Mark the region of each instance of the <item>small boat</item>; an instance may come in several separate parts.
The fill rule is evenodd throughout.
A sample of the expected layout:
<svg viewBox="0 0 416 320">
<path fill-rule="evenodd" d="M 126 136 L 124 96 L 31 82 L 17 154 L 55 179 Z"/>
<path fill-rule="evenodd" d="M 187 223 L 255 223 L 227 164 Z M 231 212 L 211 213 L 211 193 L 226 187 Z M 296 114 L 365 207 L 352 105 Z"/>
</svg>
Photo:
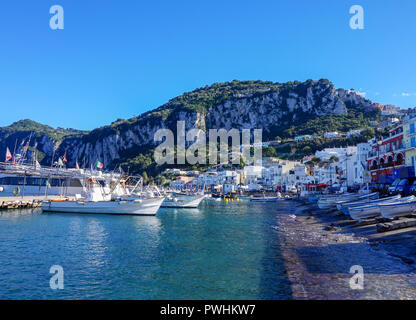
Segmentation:
<svg viewBox="0 0 416 320">
<path fill-rule="evenodd" d="M 278 193 L 276 197 L 269 197 L 264 195 L 264 193 L 262 197 L 250 197 L 250 201 L 253 202 L 273 202 L 277 201 L 282 198 L 282 197 L 280 193 Z"/>
<path fill-rule="evenodd" d="M 254 202 L 274 202 L 280 199 L 281 198 L 275 197 L 262 197 L 264 198 L 258 197 L 253 197 L 249 199 L 251 200 L 249 201 Z"/>
<path fill-rule="evenodd" d="M 163 203 L 162 203 L 161 207 L 168 208 L 197 208 L 202 201 L 205 197 L 205 195 L 198 195 L 176 194 L 172 194 L 164 199 Z"/>
<path fill-rule="evenodd" d="M 387 218 L 392 218 L 409 215 L 409 214 L 413 213 L 416 209 L 416 200 L 412 199 L 413 200 L 405 201 L 400 201 L 384 204 L 380 204 L 379 206 L 382 217 Z"/>
<path fill-rule="evenodd" d="M 350 193 L 348 194 L 337 194 L 324 196 L 320 198 L 317 202 L 318 208 L 321 209 L 329 209 L 336 206 L 337 203 L 340 203 L 346 201 L 351 201 L 359 197 L 355 194 Z"/>
<path fill-rule="evenodd" d="M 409 201 L 415 199 L 415 197 L 413 196 L 408 196 L 410 197 L 391 199 L 395 197 L 384 198 L 379 200 L 383 200 L 383 201 L 356 207 L 349 208 L 349 214 L 353 220 L 360 220 L 368 218 L 373 218 L 379 216 L 380 216 L 381 212 L 380 211 L 380 205 L 382 204 L 386 204 L 396 202 L 404 202 Z"/>
<path fill-rule="evenodd" d="M 356 196 L 352 199 L 344 199 L 336 203 L 336 206 L 339 211 L 343 211 L 342 210 L 343 207 L 351 204 L 364 202 L 367 201 L 379 199 L 379 193 L 377 192 L 374 193 L 362 195 L 354 195 Z"/>
<path fill-rule="evenodd" d="M 308 198 L 308 202 L 313 203 L 317 202 L 323 197 L 321 196 L 312 196 Z"/>
<path fill-rule="evenodd" d="M 345 215 L 349 215 L 349 210 L 356 207 L 366 206 L 379 203 L 387 202 L 391 202 L 398 201 L 401 197 L 401 195 L 397 195 L 386 198 L 376 199 L 372 199 L 366 198 L 368 199 L 362 199 L 358 201 L 341 204 L 341 210 Z"/>
<path fill-rule="evenodd" d="M 217 197 L 207 197 L 206 199 L 210 201 L 220 202 L 222 199 Z"/>
</svg>

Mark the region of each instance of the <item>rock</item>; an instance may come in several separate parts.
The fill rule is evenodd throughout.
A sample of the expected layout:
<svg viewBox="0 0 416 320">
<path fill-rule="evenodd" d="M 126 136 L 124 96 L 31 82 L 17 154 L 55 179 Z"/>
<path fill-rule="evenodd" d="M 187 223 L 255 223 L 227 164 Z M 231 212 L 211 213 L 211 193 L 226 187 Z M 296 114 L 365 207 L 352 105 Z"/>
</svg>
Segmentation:
<svg viewBox="0 0 416 320">
<path fill-rule="evenodd" d="M 324 230 L 327 231 L 339 231 L 340 229 L 341 228 L 337 227 L 332 223 L 330 225 L 325 227 Z"/>
</svg>

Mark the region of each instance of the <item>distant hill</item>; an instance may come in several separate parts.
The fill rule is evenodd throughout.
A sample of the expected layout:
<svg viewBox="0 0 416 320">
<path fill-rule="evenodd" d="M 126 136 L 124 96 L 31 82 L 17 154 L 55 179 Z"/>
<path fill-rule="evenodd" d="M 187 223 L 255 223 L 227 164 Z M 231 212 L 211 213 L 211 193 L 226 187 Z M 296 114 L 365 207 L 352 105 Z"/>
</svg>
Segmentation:
<svg viewBox="0 0 416 320">
<path fill-rule="evenodd" d="M 54 145 L 57 145 L 56 155 L 63 155 L 66 150 L 70 166 L 74 166 L 76 161 L 87 166 L 99 159 L 107 169 L 113 169 L 120 164 L 135 171 L 156 172 L 156 167 L 152 157 L 152 152 L 156 145 L 153 141 L 154 133 L 161 128 L 169 128 L 175 132 L 178 119 L 185 121 L 187 130 L 194 127 L 206 130 L 212 128 L 263 129 L 263 140 L 272 140 L 276 137 L 291 138 L 300 134 L 318 134 L 327 131 L 346 131 L 367 126 L 369 121 L 379 119 L 380 112 L 376 105 L 353 90 L 336 89 L 330 81 L 323 79 L 298 82 L 277 83 L 266 81 L 237 81 L 218 83 L 188 92 L 172 99 L 158 108 L 127 120 L 119 119 L 109 125 L 88 132 L 71 129 L 56 129 L 28 120 L 23 120 L 6 127 L 0 128 L 0 157 L 3 157 L 6 145 L 12 150 L 16 140 L 20 141 L 34 131 L 34 139 L 31 145 L 37 144 L 37 149 L 44 154 L 42 164 L 50 164 Z"/>
</svg>

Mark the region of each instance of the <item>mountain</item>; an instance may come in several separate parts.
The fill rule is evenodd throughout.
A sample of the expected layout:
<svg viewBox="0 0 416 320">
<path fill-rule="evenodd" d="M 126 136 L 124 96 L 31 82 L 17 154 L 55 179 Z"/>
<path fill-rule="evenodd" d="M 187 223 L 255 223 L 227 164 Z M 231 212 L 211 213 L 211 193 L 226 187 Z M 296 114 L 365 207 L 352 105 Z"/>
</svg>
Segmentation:
<svg viewBox="0 0 416 320">
<path fill-rule="evenodd" d="M 196 127 L 207 131 L 212 128 L 237 129 L 263 129 L 263 141 L 271 140 L 277 136 L 287 138 L 300 134 L 313 134 L 328 131 L 345 131 L 368 125 L 369 121 L 379 118 L 379 110 L 374 103 L 352 90 L 336 89 L 330 81 L 322 79 L 302 82 L 297 81 L 284 83 L 277 83 L 265 81 L 237 81 L 218 83 L 195 90 L 174 98 L 158 108 L 127 120 L 119 119 L 111 124 L 88 132 L 71 129 L 53 128 L 28 120 L 19 121 L 7 127 L 0 128 L 0 157 L 4 158 L 6 145 L 12 151 L 17 140 L 19 145 L 33 132 L 31 146 L 36 146 L 42 156 L 42 164 L 50 164 L 55 145 L 57 156 L 61 156 L 66 152 L 69 166 L 74 166 L 76 161 L 88 167 L 99 159 L 110 171 L 119 165 L 130 166 L 133 171 L 154 170 L 155 166 L 152 156 L 152 151 L 158 144 L 153 142 L 154 133 L 161 128 L 168 128 L 176 133 L 176 121 L 185 120 L 186 130 Z M 325 126 L 320 125 L 325 121 Z"/>
</svg>

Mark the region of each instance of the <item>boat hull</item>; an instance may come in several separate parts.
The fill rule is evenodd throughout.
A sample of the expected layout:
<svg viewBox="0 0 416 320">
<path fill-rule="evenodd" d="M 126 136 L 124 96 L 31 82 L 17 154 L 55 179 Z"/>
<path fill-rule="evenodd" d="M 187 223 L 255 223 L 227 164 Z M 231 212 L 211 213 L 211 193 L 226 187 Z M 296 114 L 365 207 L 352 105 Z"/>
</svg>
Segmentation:
<svg viewBox="0 0 416 320">
<path fill-rule="evenodd" d="M 192 196 L 184 195 L 178 195 L 180 196 L 168 197 L 170 198 L 165 198 L 161 206 L 161 207 L 168 208 L 197 208 L 205 197 L 204 195 L 190 195 Z"/>
<path fill-rule="evenodd" d="M 399 195 L 398 195 L 390 197 L 372 200 L 371 199 L 367 199 L 355 202 L 349 203 L 348 203 L 341 205 L 341 211 L 346 215 L 350 215 L 351 210 L 356 209 L 354 208 L 369 207 L 378 204 L 400 201 L 401 196 Z"/>
<path fill-rule="evenodd" d="M 253 202 L 275 202 L 279 200 L 281 198 L 277 197 L 268 197 L 264 198 L 251 198 L 250 201 Z"/>
<path fill-rule="evenodd" d="M 416 201 L 411 201 L 407 202 L 400 202 L 388 204 L 384 204 L 379 205 L 380 207 L 380 211 L 381 215 L 385 218 L 392 218 L 409 215 L 415 211 L 416 211 Z"/>
<path fill-rule="evenodd" d="M 377 205 L 370 205 L 372 206 L 362 207 L 358 207 L 349 209 L 349 213 L 352 219 L 357 220 L 359 220 L 376 217 L 380 215 L 380 207 Z"/>
<path fill-rule="evenodd" d="M 42 203 L 42 210 L 45 212 L 72 213 L 97 214 L 129 215 L 155 215 L 160 207 L 164 199 L 162 198 L 153 198 L 151 199 L 143 199 L 131 201 L 98 201 L 94 202 L 92 201 L 47 201 Z"/>
</svg>

